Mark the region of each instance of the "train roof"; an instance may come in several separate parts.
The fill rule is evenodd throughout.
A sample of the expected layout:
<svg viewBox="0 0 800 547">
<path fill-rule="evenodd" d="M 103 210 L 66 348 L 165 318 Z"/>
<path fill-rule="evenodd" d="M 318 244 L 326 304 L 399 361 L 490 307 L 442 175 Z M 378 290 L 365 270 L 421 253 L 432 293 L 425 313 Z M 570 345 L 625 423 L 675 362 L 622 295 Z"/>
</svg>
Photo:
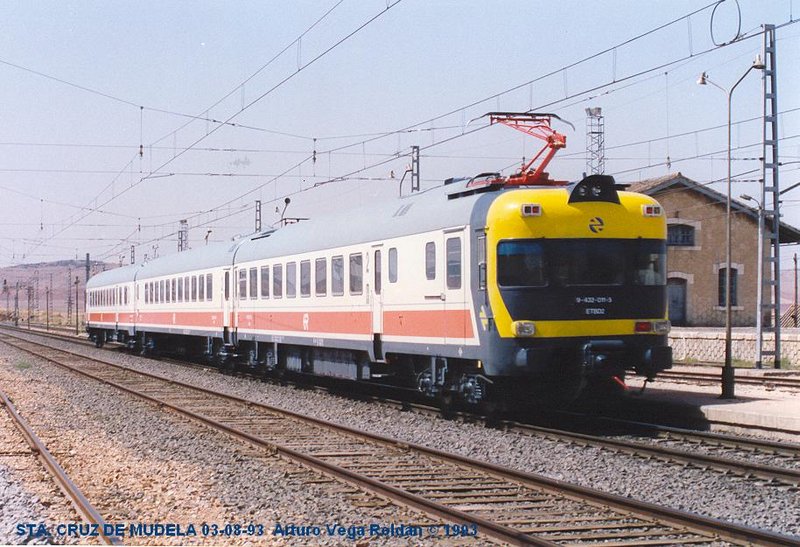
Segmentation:
<svg viewBox="0 0 800 547">
<path fill-rule="evenodd" d="M 243 242 L 236 254 L 236 262 L 245 262 L 284 255 L 315 251 L 378 240 L 383 240 L 450 227 L 469 224 L 475 202 L 480 198 L 482 194 L 461 195 L 466 189 L 468 178 L 406 196 L 373 203 L 363 208 L 352 208 L 328 212 L 300 222 L 283 227 L 268 235 L 254 236 Z M 458 199 L 448 199 L 458 194 Z"/>
<path fill-rule="evenodd" d="M 142 267 L 141 263 L 129 266 L 121 267 L 101 272 L 93 276 L 88 280 L 86 288 L 90 289 L 102 286 L 113 285 L 122 283 L 133 282 L 136 274 Z"/>
<path fill-rule="evenodd" d="M 493 188 L 470 185 L 473 179 L 460 179 L 450 179 L 443 185 L 405 196 L 371 203 L 368 207 L 343 209 L 339 208 L 273 231 L 254 234 L 237 240 L 213 244 L 155 259 L 145 263 L 103 272 L 90 279 L 87 288 L 221 267 L 268 258 L 316 251 L 379 240 L 383 240 L 469 224 L 477 201 L 491 202 L 499 194 L 519 187 Z M 543 187 L 552 190 L 570 191 L 572 185 Z"/>
</svg>

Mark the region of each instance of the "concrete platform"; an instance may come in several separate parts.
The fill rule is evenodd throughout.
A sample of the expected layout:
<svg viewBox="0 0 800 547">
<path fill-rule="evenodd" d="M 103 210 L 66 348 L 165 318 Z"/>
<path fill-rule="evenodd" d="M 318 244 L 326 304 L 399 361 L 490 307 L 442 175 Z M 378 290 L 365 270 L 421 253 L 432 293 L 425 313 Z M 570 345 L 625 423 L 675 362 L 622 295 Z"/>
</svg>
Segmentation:
<svg viewBox="0 0 800 547">
<path fill-rule="evenodd" d="M 720 384 L 699 385 L 660 380 L 648 384 L 644 391 L 639 393 L 644 380 L 633 377 L 628 383 L 629 388 L 626 398 L 626 406 L 629 412 L 635 409 L 655 419 L 663 412 L 663 417 L 677 426 L 682 420 L 684 426 L 717 431 L 739 432 L 796 442 L 800 442 L 800 393 L 790 391 L 770 390 L 755 386 L 737 385 L 735 391 L 737 399 L 729 400 L 720 399 Z"/>
</svg>

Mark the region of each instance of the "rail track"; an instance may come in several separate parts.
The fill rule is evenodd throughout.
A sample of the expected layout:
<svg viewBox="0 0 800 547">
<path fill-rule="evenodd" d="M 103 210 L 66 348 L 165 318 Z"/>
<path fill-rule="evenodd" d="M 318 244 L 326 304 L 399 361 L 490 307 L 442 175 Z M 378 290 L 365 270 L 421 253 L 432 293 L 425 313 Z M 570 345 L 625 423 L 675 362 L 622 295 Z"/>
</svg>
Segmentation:
<svg viewBox="0 0 800 547">
<path fill-rule="evenodd" d="M 767 389 L 777 389 L 800 390 L 800 376 L 791 376 L 783 374 L 771 374 L 769 370 L 766 374 L 757 376 L 752 376 L 741 374 L 735 374 L 735 381 L 737 384 L 758 386 Z M 670 380 L 694 383 L 719 383 L 721 379 L 721 367 L 707 367 L 713 370 L 707 371 L 685 370 L 676 369 L 663 371 L 658 374 L 658 378 L 664 380 Z"/>
<path fill-rule="evenodd" d="M 642 458 L 651 459 L 708 469 L 749 479 L 757 479 L 771 483 L 800 487 L 800 445 L 683 429 L 619 420 L 614 420 L 619 424 L 637 431 L 632 436 L 628 431 L 615 437 L 584 434 L 579 432 L 510 420 L 502 420 L 494 425 L 524 434 L 577 445 L 589 446 Z M 441 414 L 440 408 L 397 400 L 391 401 L 381 398 L 375 398 L 380 402 L 429 414 Z M 59 335 L 48 335 L 54 338 L 89 345 L 93 343 Z M 457 413 L 456 417 L 474 421 L 476 415 L 468 413 Z M 593 418 L 596 423 L 615 421 L 608 418 L 601 419 Z M 182 366 L 197 366 L 192 363 L 172 361 Z M 779 460 L 780 466 L 772 465 L 771 460 Z"/>
<path fill-rule="evenodd" d="M 61 490 L 70 501 L 83 520 L 89 524 L 97 525 L 99 532 L 98 539 L 107 545 L 121 545 L 120 541 L 115 537 L 106 536 L 102 532 L 105 525 L 105 521 L 98 511 L 85 496 L 35 433 L 31 427 L 18 412 L 11 401 L 5 393 L 0 390 L 0 404 L 11 419 L 31 451 L 40 461 L 42 465 L 53 478 Z"/>
<path fill-rule="evenodd" d="M 766 545 L 794 545 L 793 538 L 641 502 L 368 433 L 138 371 L 98 359 L 5 335 L 0 336 L 1 341 L 58 365 L 174 411 L 311 468 L 444 521 L 457 524 L 453 529 L 466 536 L 476 532 L 481 536 L 517 545 L 590 544 L 602 541 L 604 545 L 706 543 L 726 542 Z"/>
</svg>

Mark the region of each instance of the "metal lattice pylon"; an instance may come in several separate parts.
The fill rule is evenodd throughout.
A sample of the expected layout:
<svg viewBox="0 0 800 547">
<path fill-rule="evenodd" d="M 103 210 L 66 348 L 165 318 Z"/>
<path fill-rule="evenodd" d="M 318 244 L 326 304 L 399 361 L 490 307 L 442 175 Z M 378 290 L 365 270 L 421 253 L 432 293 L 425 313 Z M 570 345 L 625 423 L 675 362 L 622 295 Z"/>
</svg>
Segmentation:
<svg viewBox="0 0 800 547">
<path fill-rule="evenodd" d="M 780 221 L 779 154 L 776 54 L 775 25 L 764 25 L 764 40 L 763 49 L 765 69 L 763 76 L 763 135 L 761 191 L 761 198 L 764 234 L 768 248 L 763 257 L 766 261 L 766 267 L 762 271 L 759 295 L 760 308 L 757 316 L 756 366 L 761 368 L 763 356 L 772 356 L 775 369 L 781 367 L 780 260 L 780 242 L 779 237 Z M 774 333 L 774 343 L 771 348 L 767 347 L 768 342 L 763 335 L 768 332 Z"/>
<path fill-rule="evenodd" d="M 586 149 L 587 153 L 586 166 L 586 172 L 588 175 L 595 174 L 603 174 L 605 170 L 605 153 L 604 130 L 604 118 L 600 107 L 585 108 L 586 116 Z"/>
</svg>

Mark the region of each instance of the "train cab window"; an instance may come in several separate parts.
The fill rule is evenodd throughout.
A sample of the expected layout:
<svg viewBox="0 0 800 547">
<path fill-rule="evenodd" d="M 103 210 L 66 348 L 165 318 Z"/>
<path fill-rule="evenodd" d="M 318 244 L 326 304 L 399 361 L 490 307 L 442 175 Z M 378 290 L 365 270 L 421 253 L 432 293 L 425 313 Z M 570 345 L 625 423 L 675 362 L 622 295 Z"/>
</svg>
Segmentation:
<svg viewBox="0 0 800 547">
<path fill-rule="evenodd" d="M 249 299 L 256 299 L 258 295 L 258 269 L 254 267 L 249 269 Z"/>
<path fill-rule="evenodd" d="M 260 294 L 261 298 L 269 298 L 270 294 L 270 283 L 269 266 L 262 266 L 260 274 Z"/>
<path fill-rule="evenodd" d="M 247 269 L 238 269 L 238 296 L 240 300 L 247 298 Z"/>
<path fill-rule="evenodd" d="M 197 276 L 190 276 L 191 294 L 191 301 L 196 303 L 197 299 Z"/>
<path fill-rule="evenodd" d="M 213 277 L 211 273 L 206 274 L 206 300 L 211 301 L 213 298 Z"/>
<path fill-rule="evenodd" d="M 649 250 L 645 249 L 638 252 L 634 255 L 634 261 L 633 280 L 635 285 L 654 286 L 661 286 L 666 285 L 666 253 L 659 252 L 655 249 Z"/>
<path fill-rule="evenodd" d="M 300 266 L 300 291 L 302 297 L 306 297 L 310 296 L 311 276 L 311 272 L 310 261 L 306 260 L 307 261 L 301 261 Z"/>
<path fill-rule="evenodd" d="M 374 253 L 374 290 L 377 295 L 381 294 L 382 286 L 382 272 L 381 251 L 377 249 Z"/>
<path fill-rule="evenodd" d="M 349 289 L 351 295 L 355 295 L 362 294 L 363 290 L 363 259 L 362 254 L 358 253 L 349 255 Z"/>
<path fill-rule="evenodd" d="M 460 289 L 462 273 L 461 268 L 461 238 L 455 237 L 446 240 L 446 281 L 448 289 Z"/>
<path fill-rule="evenodd" d="M 282 298 L 283 290 L 283 268 L 282 264 L 276 264 L 273 268 L 273 275 L 272 290 L 274 298 Z"/>
<path fill-rule="evenodd" d="M 178 278 L 177 283 L 177 301 L 179 302 L 183 302 L 184 300 L 184 279 L 182 278 Z"/>
<path fill-rule="evenodd" d="M 344 293 L 344 263 L 343 256 L 336 256 L 331 259 L 331 292 L 333 296 L 342 296 Z"/>
<path fill-rule="evenodd" d="M 289 262 L 286 266 L 286 294 L 287 298 L 295 298 L 296 296 L 297 271 L 296 262 Z"/>
<path fill-rule="evenodd" d="M 427 280 L 434 280 L 436 276 L 436 250 L 434 242 L 427 242 L 425 248 L 425 272 Z"/>
<path fill-rule="evenodd" d="M 315 292 L 316 296 L 325 296 L 327 292 L 327 260 L 324 258 L 318 258 L 315 262 Z"/>
<path fill-rule="evenodd" d="M 202 273 L 198 278 L 198 301 L 204 301 L 205 299 L 205 289 L 204 276 Z"/>
<path fill-rule="evenodd" d="M 538 241 L 503 241 L 498 244 L 497 251 L 497 279 L 500 286 L 519 286 L 538 287 L 545 286 L 547 282 L 546 275 L 544 253 L 544 245 Z"/>
<path fill-rule="evenodd" d="M 396 283 L 398 278 L 398 263 L 397 248 L 390 248 L 388 255 L 388 279 L 390 283 Z"/>
</svg>

